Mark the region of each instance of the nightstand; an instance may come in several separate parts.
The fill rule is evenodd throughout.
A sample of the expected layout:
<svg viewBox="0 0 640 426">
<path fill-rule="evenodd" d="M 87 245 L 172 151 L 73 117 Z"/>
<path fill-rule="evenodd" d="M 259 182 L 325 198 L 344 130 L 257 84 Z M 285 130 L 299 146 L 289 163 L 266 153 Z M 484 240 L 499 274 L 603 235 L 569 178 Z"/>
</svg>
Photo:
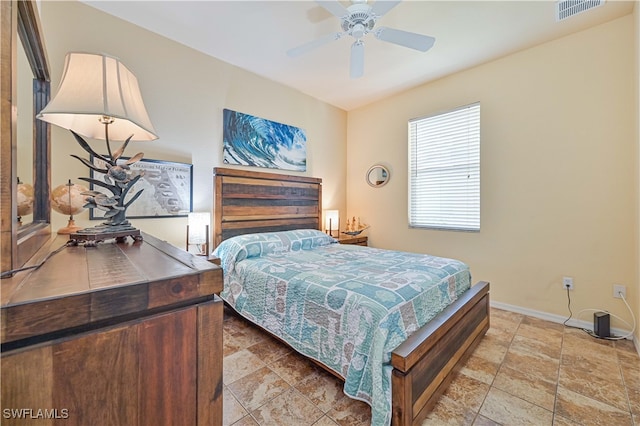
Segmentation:
<svg viewBox="0 0 640 426">
<path fill-rule="evenodd" d="M 357 236 L 342 235 L 338 238 L 338 242 L 341 244 L 349 244 L 354 245 L 367 246 L 368 244 L 368 237 L 359 235 Z"/>
</svg>

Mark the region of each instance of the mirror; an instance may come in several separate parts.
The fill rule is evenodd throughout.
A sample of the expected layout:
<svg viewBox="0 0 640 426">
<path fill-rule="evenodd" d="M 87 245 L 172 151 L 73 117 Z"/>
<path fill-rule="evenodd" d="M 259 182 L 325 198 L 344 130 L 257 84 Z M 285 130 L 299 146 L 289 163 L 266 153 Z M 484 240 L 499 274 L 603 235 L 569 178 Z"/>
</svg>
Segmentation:
<svg viewBox="0 0 640 426">
<path fill-rule="evenodd" d="M 0 264 L 2 272 L 21 267 L 50 238 L 50 204 L 49 199 L 50 177 L 50 132 L 48 124 L 35 119 L 35 115 L 48 103 L 50 96 L 50 82 L 47 59 L 35 1 L 14 0 L 0 2 L 0 15 L 2 19 L 0 57 L 3 76 L 12 76 L 4 79 L 0 89 L 3 108 L 0 118 L 0 130 L 2 135 L 0 146 L 2 166 L 0 170 L 0 185 L 4 188 L 11 188 L 11 191 L 4 191 L 1 201 L 1 225 L 2 241 L 0 245 Z M 18 108 L 21 103 L 17 94 L 19 89 L 18 74 L 23 67 L 19 65 L 19 58 L 24 53 L 33 77 L 27 98 L 33 106 L 26 108 L 32 130 L 25 135 L 18 131 Z M 18 224 L 18 189 L 17 180 L 19 176 L 23 182 L 32 184 L 34 191 L 33 210 L 30 223 Z M 28 163 L 17 152 L 25 142 L 31 145 L 32 156 L 31 161 L 32 171 L 23 171 L 23 166 L 17 163 Z M 17 167 L 26 176 L 20 176 Z M 19 44 L 23 49 L 23 53 L 19 53 Z M 4 105 L 11 105 L 10 110 Z"/>
<path fill-rule="evenodd" d="M 21 42 L 17 42 L 17 123 L 16 127 L 17 147 L 17 197 L 19 228 L 33 222 L 33 202 L 34 198 L 33 185 L 33 117 L 34 117 L 32 97 L 32 72 L 25 52 Z"/>
<path fill-rule="evenodd" d="M 378 164 L 373 166 L 367 171 L 366 176 L 366 180 L 369 185 L 376 188 L 384 186 L 388 182 L 390 178 L 390 174 L 388 169 L 384 166 Z"/>
</svg>

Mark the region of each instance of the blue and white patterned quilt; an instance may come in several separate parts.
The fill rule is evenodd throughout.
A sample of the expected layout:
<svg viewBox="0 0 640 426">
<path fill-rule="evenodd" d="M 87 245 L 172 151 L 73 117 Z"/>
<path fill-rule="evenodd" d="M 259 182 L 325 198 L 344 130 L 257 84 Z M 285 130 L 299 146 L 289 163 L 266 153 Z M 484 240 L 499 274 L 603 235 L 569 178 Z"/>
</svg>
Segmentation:
<svg viewBox="0 0 640 426">
<path fill-rule="evenodd" d="M 468 266 L 460 261 L 420 254 L 336 244 L 336 240 L 318 230 L 290 231 L 244 235 L 225 240 L 213 253 L 220 258 L 224 273 L 224 289 L 220 296 L 243 316 L 283 339 L 299 352 L 320 362 L 336 372 L 345 379 L 344 391 L 348 396 L 367 402 L 372 408 L 372 425 L 390 425 L 391 415 L 391 352 L 412 333 L 434 317 L 470 287 L 471 279 Z"/>
</svg>

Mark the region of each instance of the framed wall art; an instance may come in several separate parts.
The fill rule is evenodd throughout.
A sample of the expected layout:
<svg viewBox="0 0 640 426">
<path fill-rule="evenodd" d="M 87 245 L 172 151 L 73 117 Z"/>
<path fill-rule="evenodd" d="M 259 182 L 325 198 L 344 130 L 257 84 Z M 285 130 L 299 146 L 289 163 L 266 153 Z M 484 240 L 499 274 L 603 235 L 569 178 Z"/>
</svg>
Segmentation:
<svg viewBox="0 0 640 426">
<path fill-rule="evenodd" d="M 306 145 L 307 139 L 305 130 L 297 127 L 234 111 L 227 109 L 223 109 L 223 163 L 230 164 L 252 166 L 297 171 L 306 171 Z"/>
<path fill-rule="evenodd" d="M 127 219 L 144 218 L 186 217 L 192 209 L 193 164 L 146 159 L 142 159 L 130 165 L 131 170 L 143 172 L 143 176 L 130 190 L 129 194 L 136 194 L 140 189 L 144 190 L 140 197 L 127 209 Z M 90 220 L 96 220 L 103 219 L 100 210 L 90 209 Z M 99 180 L 104 180 L 104 174 L 91 170 L 91 178 Z M 104 168 L 103 161 L 92 156 L 91 161 L 100 168 Z M 91 189 L 103 192 L 110 196 L 109 191 L 99 188 L 91 183 Z M 122 157 L 116 162 L 123 165 L 129 158 Z"/>
</svg>

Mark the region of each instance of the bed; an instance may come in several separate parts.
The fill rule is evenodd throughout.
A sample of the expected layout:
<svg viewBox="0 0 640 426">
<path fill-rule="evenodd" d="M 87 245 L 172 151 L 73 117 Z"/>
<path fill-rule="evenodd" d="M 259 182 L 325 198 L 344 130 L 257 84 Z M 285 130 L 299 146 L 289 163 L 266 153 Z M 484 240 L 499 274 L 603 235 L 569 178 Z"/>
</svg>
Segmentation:
<svg viewBox="0 0 640 426">
<path fill-rule="evenodd" d="M 474 349 L 489 327 L 489 283 L 481 282 L 471 285 L 467 266 L 455 260 L 405 253 L 403 260 L 392 259 L 400 253 L 357 246 L 340 245 L 321 232 L 322 185 L 320 179 L 315 178 L 223 168 L 215 168 L 214 173 L 214 245 L 225 269 L 225 282 L 229 284 L 222 297 L 241 314 L 343 380 L 346 394 L 369 403 L 372 407 L 372 424 L 419 425 L 451 380 L 454 373 Z M 433 289 L 434 294 L 404 297 L 417 288 L 418 277 L 393 296 L 386 288 L 378 294 L 376 306 L 388 304 L 386 313 L 363 313 L 354 301 L 376 299 L 363 297 L 367 286 L 362 280 L 372 280 L 382 287 L 410 274 L 434 275 L 436 279 L 428 287 Z M 318 317 L 310 322 L 296 321 L 295 312 L 316 310 L 318 298 L 328 300 L 350 316 L 346 320 L 323 314 L 330 321 L 323 327 L 317 327 Z M 294 298 L 284 290 L 287 273 L 297 279 L 304 275 L 311 277 Z M 272 306 L 261 307 L 247 298 L 246 288 L 241 288 L 244 281 L 250 281 L 262 299 L 273 301 Z M 385 331 L 371 330 L 366 331 L 359 318 L 382 317 Z M 420 297 L 436 307 L 439 314 L 425 313 L 405 301 L 418 301 Z M 374 260 L 364 278 L 352 274 L 352 264 L 367 262 L 367 256 Z M 353 336 L 367 336 L 367 350 L 353 349 Z M 321 336 L 321 346 L 308 340 L 310 335 Z M 352 339 L 336 338 L 334 331 L 339 329 Z M 414 324 L 406 322 L 406 316 L 421 317 Z M 425 263 L 442 268 L 424 272 Z M 398 294 L 406 300 L 395 305 L 392 299 Z M 396 266 L 404 261 L 410 266 L 401 272 Z M 371 376 L 357 375 L 368 368 L 372 370 Z M 349 291 L 335 298 L 338 287 Z M 349 347 L 346 356 L 335 347 Z M 299 341 L 291 340 L 291 335 L 303 336 Z M 275 258 L 286 264 L 271 264 Z M 276 302 L 278 295 L 284 295 L 284 301 Z M 287 251 L 287 260 L 279 255 Z M 308 271 L 309 265 L 319 266 Z M 321 267 L 324 261 L 330 266 Z"/>
</svg>

